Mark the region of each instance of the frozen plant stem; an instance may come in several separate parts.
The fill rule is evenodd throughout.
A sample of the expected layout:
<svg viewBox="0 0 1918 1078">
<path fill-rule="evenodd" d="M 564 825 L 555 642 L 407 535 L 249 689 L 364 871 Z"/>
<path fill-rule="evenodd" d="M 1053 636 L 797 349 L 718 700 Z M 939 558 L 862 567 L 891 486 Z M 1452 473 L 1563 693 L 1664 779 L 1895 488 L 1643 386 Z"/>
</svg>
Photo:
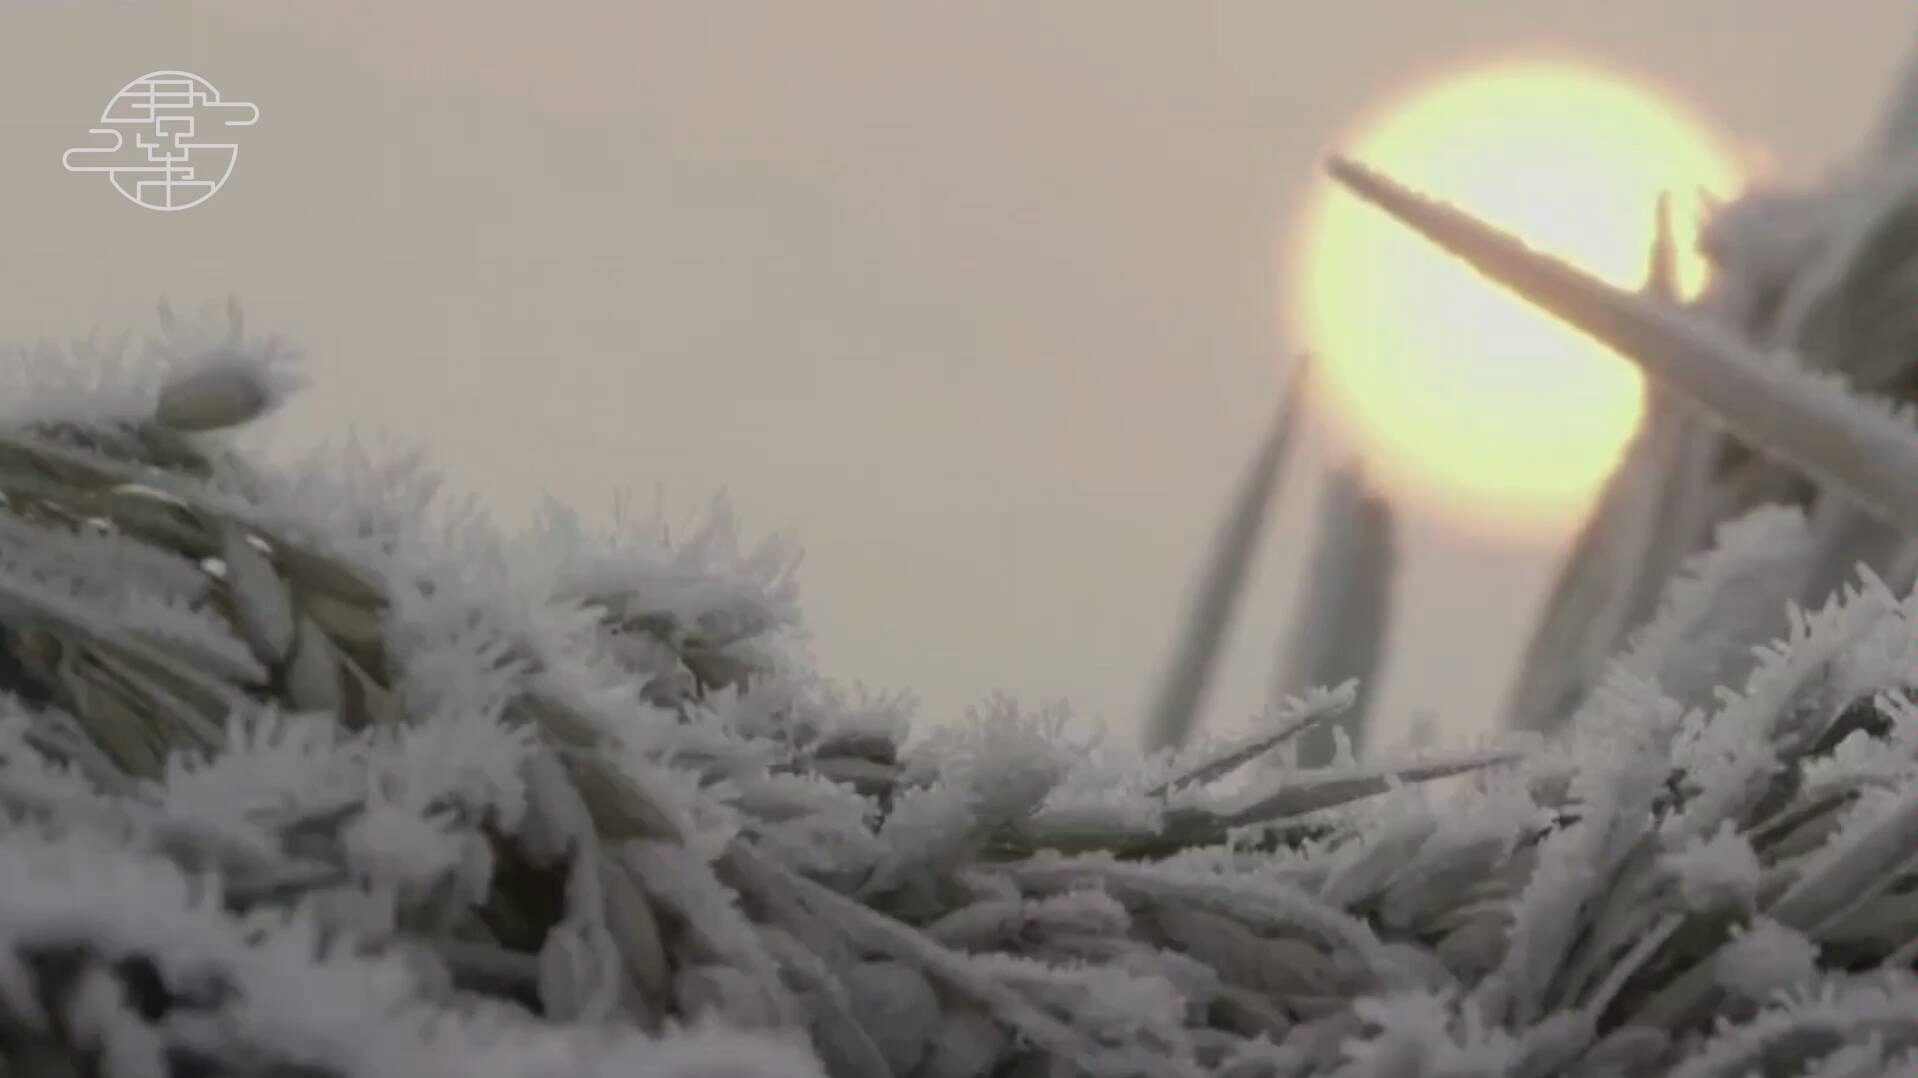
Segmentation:
<svg viewBox="0 0 1918 1078">
<path fill-rule="evenodd" d="M 1295 437 L 1311 363 L 1310 356 L 1300 356 L 1295 365 L 1278 412 L 1254 458 L 1221 529 L 1159 697 L 1147 717 L 1143 741 L 1148 751 L 1172 750 L 1186 743 L 1199 724 L 1201 707 L 1244 587 L 1275 489 Z"/>
<path fill-rule="evenodd" d="M 1744 443 L 1846 493 L 1892 527 L 1912 527 L 1914 506 L 1913 462 L 1918 459 L 1918 435 L 1909 418 L 1857 399 L 1836 383 L 1818 380 L 1790 355 L 1764 355 L 1741 341 L 1727 329 L 1695 317 L 1670 302 L 1621 290 L 1524 244 L 1458 210 L 1423 197 L 1384 176 L 1351 161 L 1334 158 L 1327 168 L 1336 180 L 1529 301 L 1601 341 L 1718 418 Z"/>
</svg>

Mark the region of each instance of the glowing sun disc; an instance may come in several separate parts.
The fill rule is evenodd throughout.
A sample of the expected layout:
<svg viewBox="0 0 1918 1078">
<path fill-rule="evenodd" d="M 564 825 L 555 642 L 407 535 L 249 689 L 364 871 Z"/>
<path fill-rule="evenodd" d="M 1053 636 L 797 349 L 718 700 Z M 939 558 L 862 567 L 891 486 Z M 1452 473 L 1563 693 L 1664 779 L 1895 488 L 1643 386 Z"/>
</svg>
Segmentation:
<svg viewBox="0 0 1918 1078">
<path fill-rule="evenodd" d="M 1292 317 L 1321 361 L 1317 393 L 1389 488 L 1470 528 L 1504 533 L 1560 529 L 1586 506 L 1630 438 L 1642 410 L 1640 376 L 1626 361 L 1492 284 L 1386 215 L 1327 184 L 1311 209 L 1296 270 Z M 1692 295 L 1703 283 L 1707 266 L 1693 248 L 1702 191 L 1732 195 L 1740 172 L 1706 127 L 1651 91 L 1595 69 L 1563 62 L 1517 62 L 1479 68 L 1418 93 L 1365 126 L 1341 152 L 1464 209 L 1616 284 L 1638 288 L 1646 278 L 1660 192 L 1670 192 L 1681 289 Z"/>
</svg>

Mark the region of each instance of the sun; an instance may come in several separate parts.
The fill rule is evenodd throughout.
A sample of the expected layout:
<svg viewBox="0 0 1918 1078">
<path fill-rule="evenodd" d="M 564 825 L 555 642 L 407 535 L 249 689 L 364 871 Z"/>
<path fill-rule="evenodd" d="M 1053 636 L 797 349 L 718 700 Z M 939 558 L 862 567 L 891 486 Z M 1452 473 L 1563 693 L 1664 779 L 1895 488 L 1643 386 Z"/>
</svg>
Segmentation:
<svg viewBox="0 0 1918 1078">
<path fill-rule="evenodd" d="M 1640 415 L 1642 386 L 1634 368 L 1599 344 L 1532 308 L 1350 194 L 1326 183 L 1309 209 L 1292 277 L 1291 317 L 1320 361 L 1316 395 L 1389 489 L 1469 530 L 1500 534 L 1557 533 L 1579 517 L 1628 443 Z M 1637 288 L 1646 279 L 1660 193 L 1670 193 L 1681 289 L 1691 295 L 1702 286 L 1707 268 L 1693 245 L 1704 191 L 1721 198 L 1735 193 L 1740 171 L 1706 126 L 1650 89 L 1590 67 L 1568 62 L 1513 62 L 1481 67 L 1414 93 L 1365 125 L 1340 152 L 1463 209 L 1615 284 Z"/>
</svg>

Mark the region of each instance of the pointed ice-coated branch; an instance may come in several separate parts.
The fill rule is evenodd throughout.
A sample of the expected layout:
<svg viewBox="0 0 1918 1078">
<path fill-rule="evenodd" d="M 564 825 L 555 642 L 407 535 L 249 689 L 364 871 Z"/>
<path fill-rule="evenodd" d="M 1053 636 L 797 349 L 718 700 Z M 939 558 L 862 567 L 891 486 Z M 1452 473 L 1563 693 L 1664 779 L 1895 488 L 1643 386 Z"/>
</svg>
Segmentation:
<svg viewBox="0 0 1918 1078">
<path fill-rule="evenodd" d="M 1282 469 L 1293 443 L 1311 358 L 1302 356 L 1296 363 L 1285 396 L 1264 442 L 1260 447 L 1216 539 L 1215 548 L 1160 695 L 1147 717 L 1142 740 L 1148 752 L 1181 746 L 1189 739 L 1197 724 L 1199 709 L 1249 571 L 1252 557 Z"/>
<path fill-rule="evenodd" d="M 1280 697 L 1357 678 L 1358 692 L 1354 706 L 1334 723 L 1321 725 L 1300 735 L 1297 765 L 1316 768 L 1332 763 L 1336 741 L 1332 728 L 1343 728 L 1355 748 L 1361 747 L 1383 657 L 1397 558 L 1392 508 L 1353 464 L 1332 472 L 1321 498 L 1319 532 L 1307 573 L 1306 590 L 1292 628 L 1275 688 Z"/>
<path fill-rule="evenodd" d="M 1809 373 L 1789 355 L 1765 355 L 1740 340 L 1730 330 L 1705 321 L 1668 302 L 1624 291 L 1538 251 L 1461 211 L 1419 195 L 1383 175 L 1348 160 L 1333 159 L 1327 169 L 1339 182 L 1534 304 L 1601 341 L 1723 422 L 1733 436 L 1808 476 L 1843 491 L 1890 525 L 1909 528 L 1914 506 L 1913 462 L 1918 459 L 1918 429 L 1881 403 L 1861 398 L 1836 382 Z"/>
</svg>

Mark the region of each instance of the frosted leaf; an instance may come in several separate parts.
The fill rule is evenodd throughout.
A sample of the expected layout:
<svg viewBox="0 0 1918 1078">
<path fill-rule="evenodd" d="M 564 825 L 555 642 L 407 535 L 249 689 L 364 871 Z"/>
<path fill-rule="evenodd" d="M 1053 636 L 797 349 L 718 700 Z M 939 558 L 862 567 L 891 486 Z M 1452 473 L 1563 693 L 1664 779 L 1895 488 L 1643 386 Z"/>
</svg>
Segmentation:
<svg viewBox="0 0 1918 1078">
<path fill-rule="evenodd" d="M 1755 897 L 1762 874 L 1762 867 L 1749 841 L 1727 822 L 1709 840 L 1692 840 L 1687 848 L 1665 855 L 1662 859 L 1663 867 L 1676 882 L 1681 896 L 1688 907 L 1696 911 L 1748 908 Z"/>
<path fill-rule="evenodd" d="M 1876 1078 L 1880 1075 L 1889 1078 L 1906 1072 L 1885 1069 L 1885 1054 L 1882 1044 L 1875 1038 L 1864 1043 L 1844 1046 L 1819 1060 L 1803 1073 L 1805 1078 Z"/>
<path fill-rule="evenodd" d="M 1437 820 L 1423 814 L 1400 820 L 1398 825 L 1360 838 L 1340 851 L 1320 891 L 1321 898 L 1337 906 L 1348 907 L 1371 898 L 1388 886 L 1398 874 L 1413 861 L 1438 828 Z"/>
<path fill-rule="evenodd" d="M 167 647 L 191 656 L 203 666 L 245 684 L 258 685 L 267 682 L 267 671 L 255 654 L 206 608 L 163 598 L 147 592 L 128 590 L 112 608 L 123 628 L 148 635 Z"/>
<path fill-rule="evenodd" d="M 1393 587 L 1402 555 L 1392 504 L 1355 462 L 1346 462 L 1329 473 L 1322 488 L 1313 550 L 1306 574 L 1306 591 L 1295 612 L 1276 681 L 1277 690 L 1291 693 L 1307 686 L 1336 684 L 1347 679 L 1355 680 L 1364 694 L 1333 726 L 1321 726 L 1301 734 L 1297 763 L 1307 767 L 1325 766 L 1334 759 L 1332 730 L 1341 732 L 1360 745 L 1365 743 L 1367 713 L 1377 693 L 1376 678 L 1384 663 L 1393 601 Z"/>
<path fill-rule="evenodd" d="M 1135 746 L 1118 742 L 1105 727 L 1094 727 L 1082 735 L 1065 735 L 1058 740 L 1069 763 L 1022 829 L 1026 839 L 1039 845 L 1078 848 L 1129 836 L 1153 835 L 1159 831 L 1168 810 L 1183 803 L 1196 789 L 1209 769 L 1220 775 L 1256 757 L 1261 749 L 1233 740 L 1200 742 L 1177 754 L 1159 753 L 1143 756 Z M 1177 785 L 1182 776 L 1200 775 L 1185 786 Z"/>
<path fill-rule="evenodd" d="M 865 871 L 880 857 L 883 845 L 873 832 L 877 812 L 873 801 L 823 777 L 775 774 L 741 781 L 741 793 L 733 804 L 756 820 L 747 826 L 773 856 L 796 871 L 825 875 Z"/>
<path fill-rule="evenodd" d="M 1515 906 L 1509 946 L 1498 970 L 1477 989 L 1477 996 L 1496 1014 L 1508 1014 L 1517 1022 L 1536 1021 L 1544 1013 L 1545 995 L 1558 969 L 1621 864 L 1649 835 L 1653 805 L 1663 786 L 1668 767 L 1665 744 L 1670 730 L 1654 716 L 1641 716 L 1617 733 L 1608 753 L 1589 757 L 1571 784 L 1572 797 L 1579 807 L 1580 820 L 1542 840 L 1536 866 Z"/>
<path fill-rule="evenodd" d="M 909 693 L 876 693 L 857 686 L 848 691 L 820 684 L 818 701 L 812 706 L 818 715 L 817 737 L 822 746 L 883 745 L 897 746 L 906 742 L 911 728 L 911 718 L 918 701 Z"/>
<path fill-rule="evenodd" d="M 991 1071 L 993 1067 L 1009 1050 L 1011 1039 L 1007 1032 L 989 1017 L 972 1012 L 948 1013 L 928 1047 L 921 1070 L 925 1078 L 973 1078 Z"/>
<path fill-rule="evenodd" d="M 1656 618 L 1633 636 L 1620 662 L 1637 674 L 1655 682 L 1686 706 L 1702 706 L 1710 702 L 1712 690 L 1746 674 L 1752 648 L 1775 637 L 1784 624 L 1784 606 L 1794 591 L 1795 572 L 1807 554 L 1809 537 L 1801 511 L 1768 505 L 1718 528 L 1714 549 L 1689 561 L 1667 592 Z"/>
<path fill-rule="evenodd" d="M 1283 696 L 1255 716 L 1244 733 L 1232 738 L 1203 742 L 1189 747 L 1167 761 L 1166 770 L 1173 776 L 1154 786 L 1153 793 L 1171 793 L 1225 779 L 1261 756 L 1285 769 L 1294 770 L 1297 759 L 1289 757 L 1281 762 L 1273 751 L 1282 746 L 1294 746 L 1296 738 L 1328 721 L 1348 713 L 1357 700 L 1358 681 L 1349 679 L 1335 686 L 1308 688 L 1296 694 Z"/>
<path fill-rule="evenodd" d="M 191 560 L 135 540 L 121 532 L 78 528 L 59 528 L 30 522 L 8 513 L 0 512 L 0 539 L 10 561 L 40 576 L 60 575 L 73 578 L 75 586 L 103 596 L 134 588 L 159 598 L 193 602 L 204 598 L 210 589 L 207 577 Z"/>
<path fill-rule="evenodd" d="M 1504 1073 L 1517 1059 L 1518 1045 L 1506 1032 L 1483 1025 L 1470 1008 L 1456 1010 L 1443 998 L 1423 993 L 1408 993 L 1358 1001 L 1353 1009 L 1370 1029 L 1365 1036 L 1345 1041 L 1346 1065 L 1337 1072 L 1355 1078 L 1390 1078 L 1411 1073 L 1442 1074 L 1490 1078 Z"/>
<path fill-rule="evenodd" d="M 264 670 L 247 649 L 215 618 L 186 598 L 145 590 L 139 583 L 117 576 L 117 565 L 80 560 L 90 553 L 110 556 L 114 546 L 110 534 L 94 535 L 70 552 L 54 554 L 46 547 L 63 541 L 43 529 L 43 546 L 13 547 L 0 554 L 0 600 L 12 604 L 16 617 L 45 620 L 78 630 L 93 638 L 118 641 L 143 633 L 185 651 L 215 673 L 247 684 L 264 681 Z"/>
<path fill-rule="evenodd" d="M 1169 982 L 1156 978 L 1139 977 L 1106 968 L 1053 966 L 1006 954 L 986 954 L 972 958 L 973 968 L 983 975 L 1019 988 L 1031 998 L 1069 1016 L 1074 1026 L 1109 1043 L 1147 1039 L 1175 1049 L 1186 1041 L 1182 1019 L 1186 1002 Z"/>
<path fill-rule="evenodd" d="M 940 1030 L 941 1008 L 933 989 L 917 971 L 897 961 L 864 962 L 847 974 L 845 987 L 851 1009 L 861 1028 L 869 1032 L 894 1075 L 912 1074 Z"/>
<path fill-rule="evenodd" d="M 521 543 L 551 562 L 555 583 L 560 595 L 602 602 L 616 620 L 662 619 L 676 632 L 700 635 L 722 645 L 796 622 L 798 549 L 790 543 L 774 537 L 750 552 L 739 549 L 735 514 L 727 500 L 718 497 L 683 542 L 674 543 L 659 517 L 635 520 L 622 509 L 612 530 L 596 536 L 574 511 L 547 502 Z"/>
<path fill-rule="evenodd" d="M 1195 865 L 1190 860 L 1172 859 L 1150 864 L 1121 863 L 1101 855 L 1034 862 L 1018 870 L 1017 876 L 1029 886 L 1068 887 L 1084 881 L 1098 881 L 1112 894 L 1156 902 L 1179 903 L 1236 919 L 1253 928 L 1305 934 L 1323 942 L 1327 947 L 1352 954 L 1357 967 L 1369 974 L 1390 978 L 1397 968 L 1382 951 L 1379 939 L 1367 924 L 1323 902 L 1273 874 L 1229 873 Z"/>
<path fill-rule="evenodd" d="M 277 664 L 288 656 L 293 645 L 296 623 L 290 596 L 271 564 L 240 529 L 230 526 L 222 529 L 220 558 L 224 569 L 224 579 L 235 609 L 235 620 L 262 661 Z"/>
<path fill-rule="evenodd" d="M 421 896 L 441 879 L 454 874 L 464 861 L 462 845 L 448 816 L 441 813 L 428 814 L 415 807 L 378 798 L 368 801 L 359 815 L 346 826 L 342 835 L 349 866 L 377 884 L 390 887 L 402 895 Z"/>
<path fill-rule="evenodd" d="M 1719 984 L 1752 1000 L 1763 1001 L 1781 990 L 1813 984 L 1818 974 L 1818 948 L 1801 934 L 1768 919 L 1760 919 L 1735 934 L 1713 959 L 1714 972 Z"/>
<path fill-rule="evenodd" d="M 1918 985 L 1908 972 L 1892 972 L 1877 984 L 1865 979 L 1840 979 L 1818 988 L 1792 992 L 1748 1022 L 1721 1028 L 1710 1040 L 1671 1071 L 1672 1078 L 1741 1078 L 1761 1065 L 1788 1073 L 1849 1043 L 1875 1042 L 1897 1051 L 1918 1043 L 1918 1027 L 1910 1021 L 1911 1007 L 1918 998 Z"/>
<path fill-rule="evenodd" d="M 1388 925 L 1410 925 L 1421 916 L 1449 908 L 1463 892 L 1481 881 L 1502 863 L 1520 839 L 1535 828 L 1538 810 L 1522 783 L 1510 780 L 1488 785 L 1451 809 L 1419 849 L 1398 871 L 1383 897 L 1380 914 Z"/>
<path fill-rule="evenodd" d="M 1860 615 L 1865 624 L 1856 635 L 1845 637 L 1843 653 L 1836 658 L 1838 691 L 1851 698 L 1918 683 L 1918 602 L 1918 587 L 1914 587 L 1901 599 L 1895 599 L 1889 589 L 1868 568 L 1860 567 L 1861 584 L 1851 602 L 1865 609 Z"/>
<path fill-rule="evenodd" d="M 224 748 L 216 755 L 200 757 L 177 755 L 170 758 L 156 795 L 158 807 L 167 814 L 221 828 L 238 837 L 258 835 L 260 827 L 336 812 L 357 802 L 362 795 L 367 742 L 343 737 L 339 727 L 328 718 L 265 713 L 249 721 L 236 718 L 228 723 Z"/>
<path fill-rule="evenodd" d="M 507 829 L 515 828 L 526 810 L 525 765 L 536 750 L 536 734 L 525 725 L 502 720 L 483 713 L 432 713 L 399 729 L 376 759 L 370 781 L 389 790 L 401 791 L 416 802 L 456 805 L 471 818 L 488 817 Z"/>
<path fill-rule="evenodd" d="M 1896 790 L 1866 792 L 1844 815 L 1840 829 L 1815 852 L 1799 861 L 1792 885 L 1770 905 L 1768 913 L 1786 924 L 1815 924 L 1861 898 L 1875 894 L 1900 873 L 1909 871 L 1912 833 L 1918 832 L 1918 786 Z"/>
<path fill-rule="evenodd" d="M 926 775 L 931 784 L 902 793 L 879 832 L 883 858 L 865 887 L 877 892 L 898 883 L 912 872 L 954 864 L 970 854 L 977 843 L 1031 816 L 1070 768 L 1069 755 L 1057 736 L 1067 716 L 1061 711 L 1025 714 L 1010 699 L 996 698 L 985 711 L 972 713 L 966 725 L 938 730 L 909 752 L 909 774 Z"/>
<path fill-rule="evenodd" d="M 565 919 L 549 931 L 538 955 L 540 998 L 544 1015 L 562 1021 L 603 1021 L 616 1016 L 623 979 L 616 943 L 602 925 Z"/>
<path fill-rule="evenodd" d="M 1804 761 L 1803 797 L 1816 798 L 1848 791 L 1862 784 L 1877 784 L 1892 788 L 1918 784 L 1918 707 L 1902 693 L 1888 692 L 1875 695 L 1869 702 L 1855 702 L 1853 707 L 1869 707 L 1871 714 L 1889 723 L 1883 736 L 1873 736 L 1863 729 L 1853 729 L 1823 757 Z"/>
<path fill-rule="evenodd" d="M 1877 635 L 1898 606 L 1881 587 L 1856 589 L 1810 614 L 1790 610 L 1790 632 L 1784 643 L 1762 650 L 1759 663 L 1741 694 L 1721 693 L 1723 704 L 1716 714 L 1695 719 L 1674 744 L 1673 762 L 1684 770 L 1688 801 L 1680 814 L 1665 825 L 1667 834 L 1705 834 L 1749 809 L 1762 795 L 1780 765 L 1779 745 L 1804 746 L 1853 698 L 1848 688 L 1858 680 L 1847 657 L 1860 641 L 1884 638 Z"/>
<path fill-rule="evenodd" d="M 0 697 L 0 805 L 18 812 L 20 805 L 16 799 L 23 796 L 51 804 L 92 800 L 100 793 L 76 765 L 51 759 L 31 742 L 30 733 L 35 725 L 47 721 L 41 717 L 27 713 L 5 697 Z"/>
<path fill-rule="evenodd" d="M 268 379 L 264 378 L 248 363 L 221 356 L 165 383 L 159 391 L 153 418 L 159 426 L 183 433 L 199 433 L 238 426 L 260 416 L 274 403 L 279 391 Z"/>
<path fill-rule="evenodd" d="M 769 1005 L 766 992 L 751 973 L 728 966 L 713 963 L 682 968 L 675 977 L 673 988 L 676 1002 L 682 1012 L 697 1018 L 719 1019 L 742 1029 L 772 1029 L 781 1025 L 780 1009 Z"/>
<path fill-rule="evenodd" d="M 634 870 L 635 878 L 660 905 L 680 918 L 708 951 L 744 973 L 755 989 L 754 1007 L 775 1015 L 791 1014 L 795 1006 L 777 974 L 777 964 L 750 922 L 739 909 L 736 895 L 717 880 L 710 867 L 682 849 L 657 842 L 631 842 L 622 847 L 619 855 Z"/>
<path fill-rule="evenodd" d="M 1209 818 L 1194 826 L 1196 833 L 1205 834 L 1206 825 L 1241 826 L 1284 821 L 1317 822 L 1333 827 L 1360 827 L 1367 816 L 1387 810 L 1385 798 L 1409 784 L 1467 774 L 1481 769 L 1516 762 L 1524 757 L 1519 752 L 1494 750 L 1403 761 L 1381 760 L 1362 765 L 1336 757 L 1333 766 L 1277 774 L 1267 773 L 1260 785 L 1201 805 Z"/>
<path fill-rule="evenodd" d="M 252 388 L 253 406 L 243 412 L 249 419 L 287 397 L 303 380 L 297 368 L 298 355 L 276 338 L 248 337 L 238 304 L 230 300 L 223 307 L 211 303 L 188 322 L 175 318 L 165 303 L 160 306 L 160 331 L 135 348 L 129 335 L 108 339 L 96 336 L 64 346 L 45 342 L 0 357 L 0 427 L 67 423 L 93 428 L 140 424 L 154 415 L 165 385 L 179 385 L 214 370 L 245 379 Z"/>
<path fill-rule="evenodd" d="M 1067 892 L 1028 902 L 1022 912 L 1025 925 L 1040 936 L 1050 933 L 1091 937 L 1114 937 L 1124 935 L 1130 927 L 1131 916 L 1123 905 L 1102 890 L 1095 888 L 1077 888 Z"/>
<path fill-rule="evenodd" d="M 161 1033 L 126 1005 L 121 984 L 104 969 L 96 965 L 81 974 L 67 1001 L 66 1013 L 62 1016 L 72 1037 L 84 1044 L 97 1045 L 101 1070 L 105 1073 L 132 1078 L 168 1078 L 164 1041 Z"/>
</svg>

